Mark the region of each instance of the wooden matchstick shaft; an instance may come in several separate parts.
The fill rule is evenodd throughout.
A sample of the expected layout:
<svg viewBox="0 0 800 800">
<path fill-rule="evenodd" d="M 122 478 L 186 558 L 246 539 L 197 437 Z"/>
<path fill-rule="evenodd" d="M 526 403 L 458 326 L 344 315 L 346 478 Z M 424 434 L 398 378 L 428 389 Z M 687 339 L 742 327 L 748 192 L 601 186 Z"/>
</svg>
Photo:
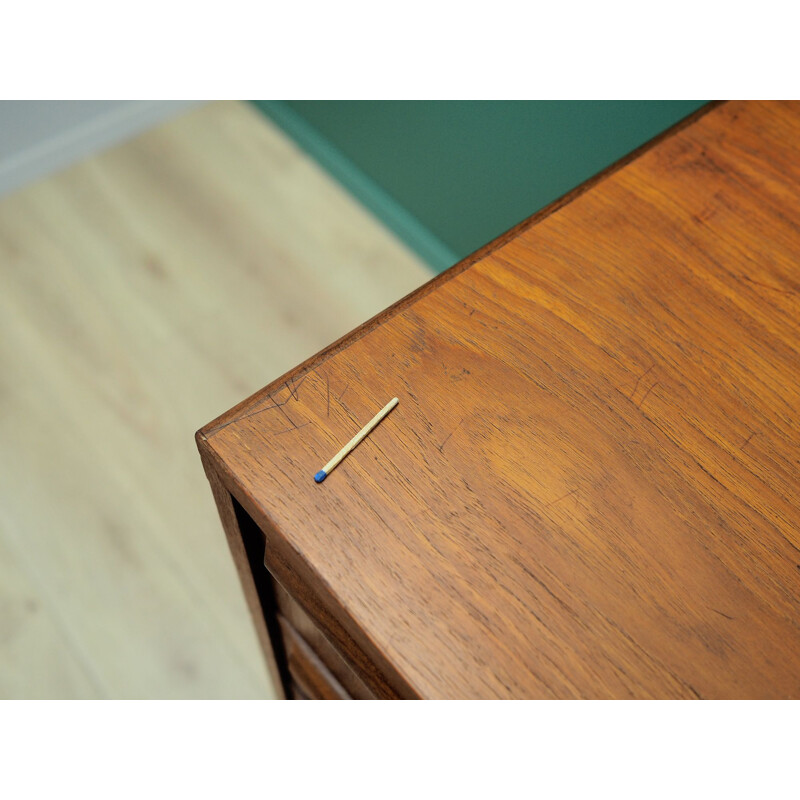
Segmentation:
<svg viewBox="0 0 800 800">
<path fill-rule="evenodd" d="M 399 402 L 396 396 L 382 409 L 326 464 L 323 468 L 324 473 L 329 474 L 345 457 L 350 452 L 364 439 Z"/>
</svg>

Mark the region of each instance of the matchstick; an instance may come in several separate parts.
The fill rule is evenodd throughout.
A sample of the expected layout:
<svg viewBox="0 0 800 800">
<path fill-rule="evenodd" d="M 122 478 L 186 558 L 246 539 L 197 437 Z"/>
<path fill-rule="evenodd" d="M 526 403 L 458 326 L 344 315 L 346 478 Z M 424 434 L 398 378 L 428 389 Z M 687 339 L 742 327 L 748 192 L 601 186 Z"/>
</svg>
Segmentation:
<svg viewBox="0 0 800 800">
<path fill-rule="evenodd" d="M 399 402 L 396 396 L 380 411 L 318 472 L 315 474 L 314 479 L 317 483 L 321 483 L 356 446 L 378 425 Z"/>
</svg>

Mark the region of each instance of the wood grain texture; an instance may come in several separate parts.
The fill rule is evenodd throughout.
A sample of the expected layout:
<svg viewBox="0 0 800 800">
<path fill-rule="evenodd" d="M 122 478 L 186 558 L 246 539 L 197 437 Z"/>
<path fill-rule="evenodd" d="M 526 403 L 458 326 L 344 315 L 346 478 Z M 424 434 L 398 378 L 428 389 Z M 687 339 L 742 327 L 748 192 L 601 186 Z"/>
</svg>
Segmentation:
<svg viewBox="0 0 800 800">
<path fill-rule="evenodd" d="M 800 105 L 788 103 L 728 103 L 715 108 L 492 248 L 207 426 L 198 437 L 223 482 L 268 534 L 267 561 L 278 556 L 353 640 L 391 666 L 410 693 L 423 697 L 787 698 L 800 696 L 800 347 Z M 323 485 L 311 480 L 318 464 L 394 394 L 401 399 L 398 407 Z"/>
<path fill-rule="evenodd" d="M 274 695 L 190 435 L 199 425 L 423 282 L 431 273 L 293 143 L 246 104 L 214 102 L 0 200 L 0 562 L 0 697 L 264 698 Z"/>
<path fill-rule="evenodd" d="M 275 591 L 276 603 L 280 614 L 302 638 L 352 699 L 378 699 L 375 695 L 359 677 L 348 662 L 322 632 L 318 626 L 290 595 L 275 581 Z"/>
<path fill-rule="evenodd" d="M 285 649 L 277 622 L 277 606 L 275 598 L 274 582 L 267 571 L 260 569 L 260 557 L 264 549 L 264 537 L 249 516 L 242 513 L 241 508 L 222 485 L 214 471 L 204 464 L 214 499 L 249 610 L 276 695 L 285 699 L 290 692 L 290 679 L 285 667 Z"/>
<path fill-rule="evenodd" d="M 351 699 L 347 693 L 317 655 L 308 644 L 284 618 L 279 617 L 279 622 L 285 644 L 287 662 L 292 678 L 293 684 L 299 686 L 304 699 L 335 700 L 340 699 Z"/>
</svg>

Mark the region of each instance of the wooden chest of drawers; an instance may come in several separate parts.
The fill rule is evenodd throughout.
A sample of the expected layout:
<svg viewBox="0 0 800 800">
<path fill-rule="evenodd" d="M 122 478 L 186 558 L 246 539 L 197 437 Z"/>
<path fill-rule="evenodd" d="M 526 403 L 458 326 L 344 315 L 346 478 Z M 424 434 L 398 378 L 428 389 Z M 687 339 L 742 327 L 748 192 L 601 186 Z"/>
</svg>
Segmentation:
<svg viewBox="0 0 800 800">
<path fill-rule="evenodd" d="M 205 427 L 198 435 L 198 444 L 254 619 L 277 682 L 288 697 L 797 697 L 800 693 L 800 349 L 800 108 L 795 104 L 728 103 L 708 108 L 510 232 Z M 400 405 L 322 485 L 312 475 L 393 395 Z"/>
</svg>

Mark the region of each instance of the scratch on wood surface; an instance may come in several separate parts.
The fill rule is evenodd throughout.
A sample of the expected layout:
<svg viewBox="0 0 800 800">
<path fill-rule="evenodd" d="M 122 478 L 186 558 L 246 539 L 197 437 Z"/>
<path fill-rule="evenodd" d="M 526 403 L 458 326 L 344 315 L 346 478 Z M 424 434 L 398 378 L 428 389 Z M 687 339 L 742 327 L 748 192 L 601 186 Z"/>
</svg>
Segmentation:
<svg viewBox="0 0 800 800">
<path fill-rule="evenodd" d="M 647 391 L 640 401 L 636 406 L 641 409 L 644 402 L 649 395 L 659 384 L 657 380 Z"/>
<path fill-rule="evenodd" d="M 276 402 L 274 394 L 269 394 L 263 402 L 266 403 L 271 400 L 273 405 L 264 405 L 249 413 L 239 416 L 208 431 L 205 435 L 210 436 L 215 434 L 233 424 L 265 412 L 269 410 L 273 410 L 286 404 L 290 398 L 288 398 L 281 403 Z"/>
<path fill-rule="evenodd" d="M 275 405 L 284 417 L 293 427 L 297 427 L 296 423 L 292 420 L 287 411 L 282 407 L 287 404 L 285 403 L 279 405 L 281 406 Z"/>
<path fill-rule="evenodd" d="M 299 401 L 299 388 L 301 387 L 307 376 L 308 375 L 304 375 L 303 377 L 295 387 L 294 383 L 294 379 L 291 380 L 291 387 L 289 381 L 284 382 L 286 387 L 295 401 Z"/>
<path fill-rule="evenodd" d="M 757 433 L 758 432 L 753 432 L 740 447 L 740 450 L 744 450 L 744 449 L 749 443 Z"/>
<path fill-rule="evenodd" d="M 635 395 L 639 385 L 642 379 L 648 374 L 652 371 L 655 366 L 654 362 L 642 375 L 640 375 L 636 382 L 635 386 L 631 394 L 630 399 L 632 400 Z"/>
<path fill-rule="evenodd" d="M 275 436 L 298 430 L 311 423 L 307 422 L 300 425 L 295 425 L 294 427 L 285 429 L 274 434 Z"/>
<path fill-rule="evenodd" d="M 440 454 L 443 450 L 443 448 L 452 436 L 458 429 L 464 421 L 463 417 L 458 424 L 438 447 Z"/>
<path fill-rule="evenodd" d="M 576 488 L 559 498 L 546 504 L 544 508 L 548 508 L 553 505 L 560 502 L 574 494 L 578 491 Z"/>
<path fill-rule="evenodd" d="M 271 401 L 271 405 L 266 405 L 248 413 L 237 417 L 209 431 L 206 435 L 212 435 L 233 424 L 239 422 L 270 410 L 278 409 L 283 413 L 286 418 L 294 427 L 298 427 L 289 417 L 283 407 L 292 399 L 299 400 L 299 388 L 309 375 L 304 375 L 297 385 L 292 388 L 289 387 L 288 381 L 283 384 L 290 393 L 288 397 L 281 402 L 277 401 L 275 392 L 268 395 L 264 401 L 265 404 Z"/>
</svg>

